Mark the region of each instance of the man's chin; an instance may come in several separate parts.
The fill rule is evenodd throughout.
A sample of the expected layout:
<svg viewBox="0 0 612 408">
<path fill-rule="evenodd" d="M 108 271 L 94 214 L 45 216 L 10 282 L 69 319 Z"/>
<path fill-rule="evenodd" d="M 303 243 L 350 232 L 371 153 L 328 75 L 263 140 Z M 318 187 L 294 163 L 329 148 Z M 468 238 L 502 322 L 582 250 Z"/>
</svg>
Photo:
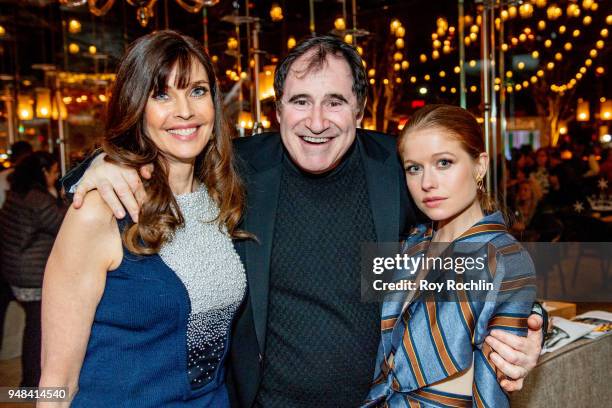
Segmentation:
<svg viewBox="0 0 612 408">
<path fill-rule="evenodd" d="M 331 170 L 335 167 L 335 163 L 332 161 L 299 161 L 295 163 L 302 171 L 314 174 L 321 174 L 327 172 Z"/>
</svg>

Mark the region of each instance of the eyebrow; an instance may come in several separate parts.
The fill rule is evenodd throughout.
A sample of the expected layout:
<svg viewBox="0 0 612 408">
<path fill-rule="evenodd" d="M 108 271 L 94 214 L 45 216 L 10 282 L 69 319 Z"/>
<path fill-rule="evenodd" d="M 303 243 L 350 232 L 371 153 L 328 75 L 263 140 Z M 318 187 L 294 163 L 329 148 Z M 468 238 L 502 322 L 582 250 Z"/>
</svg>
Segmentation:
<svg viewBox="0 0 612 408">
<path fill-rule="evenodd" d="M 202 79 L 200 80 L 194 81 L 189 85 L 193 85 L 204 84 L 209 84 L 209 81 Z"/>
<path fill-rule="evenodd" d="M 444 155 L 450 155 L 456 157 L 456 155 L 450 152 L 448 152 L 444 151 L 446 152 L 441 152 L 433 154 L 432 157 Z"/>
<path fill-rule="evenodd" d="M 334 93 L 330 94 L 325 94 L 326 98 L 334 98 L 342 101 L 348 103 L 348 100 L 341 94 Z"/>
<path fill-rule="evenodd" d="M 348 104 L 348 100 L 341 94 L 336 93 L 332 93 L 330 94 L 326 94 L 323 98 L 328 99 L 332 98 L 340 100 Z M 304 98 L 309 99 L 313 98 L 310 95 L 302 93 L 303 94 L 298 94 L 294 95 L 289 98 L 288 102 L 292 102 L 296 100 Z"/>
<path fill-rule="evenodd" d="M 307 94 L 301 93 L 303 94 L 298 94 L 294 95 L 289 98 L 288 102 L 293 102 L 299 99 L 305 98 L 310 99 L 310 96 Z"/>
<path fill-rule="evenodd" d="M 205 85 L 203 84 L 209 85 L 209 81 L 208 81 L 204 79 L 200 79 L 200 80 L 193 81 L 188 84 L 187 85 L 185 89 L 199 85 Z M 170 84 L 167 84 L 165 88 L 166 89 L 174 88 L 175 89 L 179 89 L 175 87 L 174 83 Z M 167 86 L 170 85 L 172 86 Z"/>
<path fill-rule="evenodd" d="M 456 155 L 450 152 L 440 152 L 432 155 L 431 157 L 433 157 L 445 155 L 450 155 L 454 157 L 456 157 Z M 412 159 L 405 159 L 403 163 L 405 164 L 410 162 L 412 163 L 421 164 L 417 161 Z"/>
</svg>

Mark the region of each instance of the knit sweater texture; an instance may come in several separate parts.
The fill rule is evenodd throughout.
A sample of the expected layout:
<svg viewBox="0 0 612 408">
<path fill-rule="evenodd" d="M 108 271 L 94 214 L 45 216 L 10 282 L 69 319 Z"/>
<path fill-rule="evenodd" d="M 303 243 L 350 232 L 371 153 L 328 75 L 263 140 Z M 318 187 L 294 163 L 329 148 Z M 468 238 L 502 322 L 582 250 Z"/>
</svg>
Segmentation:
<svg viewBox="0 0 612 408">
<path fill-rule="evenodd" d="M 272 249 L 267 335 L 262 382 L 256 404 L 265 407 L 354 407 L 360 405 L 369 390 L 379 338 L 379 325 L 378 304 L 362 303 L 360 299 L 360 243 L 376 241 L 376 237 L 366 182 L 365 172 L 356 143 L 335 170 L 323 175 L 310 175 L 299 170 L 286 158 L 284 163 Z"/>
</svg>

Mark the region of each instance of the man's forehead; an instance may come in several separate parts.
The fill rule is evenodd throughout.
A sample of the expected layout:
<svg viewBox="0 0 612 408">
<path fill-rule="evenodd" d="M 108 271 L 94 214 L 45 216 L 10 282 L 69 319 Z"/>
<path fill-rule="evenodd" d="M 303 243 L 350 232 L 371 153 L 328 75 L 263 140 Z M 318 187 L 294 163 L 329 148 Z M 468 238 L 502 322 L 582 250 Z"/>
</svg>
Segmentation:
<svg viewBox="0 0 612 408">
<path fill-rule="evenodd" d="M 296 59 L 291 65 L 289 71 L 289 75 L 293 75 L 299 78 L 304 76 L 316 74 L 326 70 L 330 69 L 351 75 L 350 69 L 347 61 L 340 55 L 327 52 L 323 58 L 321 58 L 320 50 L 312 49 Z"/>
<path fill-rule="evenodd" d="M 340 56 L 329 53 L 322 60 L 313 55 L 316 51 L 310 51 L 297 59 L 290 67 L 285 86 L 285 90 L 294 93 L 294 91 L 312 93 L 339 93 L 346 94 L 346 97 L 350 97 L 353 93 L 352 84 L 353 86 L 352 74 L 346 60 Z M 328 81 L 325 90 L 320 87 L 313 87 L 309 80 L 330 76 L 331 75 L 337 77 L 332 81 Z M 300 88 L 305 85 L 306 89 L 287 89 L 297 87 Z M 330 84 L 334 89 L 329 89 Z"/>
</svg>

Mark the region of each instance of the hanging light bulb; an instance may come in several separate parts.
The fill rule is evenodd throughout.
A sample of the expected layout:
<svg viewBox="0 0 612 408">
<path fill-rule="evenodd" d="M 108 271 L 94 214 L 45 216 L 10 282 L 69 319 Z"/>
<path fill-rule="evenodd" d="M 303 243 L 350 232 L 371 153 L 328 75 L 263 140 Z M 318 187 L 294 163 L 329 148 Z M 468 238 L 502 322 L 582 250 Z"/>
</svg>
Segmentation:
<svg viewBox="0 0 612 408">
<path fill-rule="evenodd" d="M 153 17 L 154 15 L 152 4 L 147 4 L 143 6 L 138 8 L 136 14 L 137 19 L 141 27 L 146 27 L 148 25 L 149 19 Z"/>
<path fill-rule="evenodd" d="M 284 18 L 282 9 L 278 4 L 274 3 L 272 5 L 269 13 L 271 18 L 274 22 L 280 21 Z"/>
<path fill-rule="evenodd" d="M 566 12 L 568 17 L 579 17 L 580 15 L 580 8 L 577 4 L 573 3 L 570 3 L 567 7 Z"/>
<path fill-rule="evenodd" d="M 561 9 L 557 6 L 556 5 L 552 5 L 547 8 L 547 16 L 549 20 L 554 20 L 558 19 L 561 15 L 562 13 Z"/>
<path fill-rule="evenodd" d="M 576 111 L 577 115 L 577 120 L 580 121 L 588 121 L 590 118 L 590 109 L 589 102 L 581 99 L 578 102 Z"/>
<path fill-rule="evenodd" d="M 80 32 L 81 30 L 81 24 L 78 20 L 74 19 L 71 19 L 68 24 L 68 29 L 70 33 L 75 34 Z"/>
<path fill-rule="evenodd" d="M 542 8 L 546 7 L 547 3 L 547 1 L 545 0 L 536 0 L 535 3 L 538 8 Z"/>
<path fill-rule="evenodd" d="M 517 7 L 515 6 L 510 6 L 508 9 L 509 17 L 511 18 L 515 18 L 517 15 Z"/>
<path fill-rule="evenodd" d="M 49 89 L 45 88 L 36 88 L 36 116 L 39 118 L 50 118 L 52 113 L 51 100 L 51 93 Z"/>
<path fill-rule="evenodd" d="M 532 16 L 533 14 L 533 6 L 529 3 L 523 3 L 519 8 L 519 13 L 522 18 L 528 18 Z"/>
<path fill-rule="evenodd" d="M 346 28 L 346 23 L 344 19 L 345 18 L 340 17 L 338 18 L 336 18 L 334 22 L 334 28 L 339 31 L 344 31 Z"/>
<path fill-rule="evenodd" d="M 290 51 L 296 45 L 296 41 L 295 37 L 291 36 L 288 39 L 287 43 L 287 47 Z"/>
<path fill-rule="evenodd" d="M 18 115 L 21 120 L 29 120 L 33 119 L 33 110 L 32 106 L 33 102 L 28 95 L 18 95 L 18 99 L 17 108 Z"/>
<path fill-rule="evenodd" d="M 227 46 L 229 50 L 236 50 L 238 47 L 238 40 L 236 39 L 237 38 L 231 37 L 227 40 Z"/>
<path fill-rule="evenodd" d="M 392 34 L 395 34 L 396 30 L 401 26 L 401 22 L 397 19 L 393 19 L 390 24 L 390 30 Z"/>
</svg>

